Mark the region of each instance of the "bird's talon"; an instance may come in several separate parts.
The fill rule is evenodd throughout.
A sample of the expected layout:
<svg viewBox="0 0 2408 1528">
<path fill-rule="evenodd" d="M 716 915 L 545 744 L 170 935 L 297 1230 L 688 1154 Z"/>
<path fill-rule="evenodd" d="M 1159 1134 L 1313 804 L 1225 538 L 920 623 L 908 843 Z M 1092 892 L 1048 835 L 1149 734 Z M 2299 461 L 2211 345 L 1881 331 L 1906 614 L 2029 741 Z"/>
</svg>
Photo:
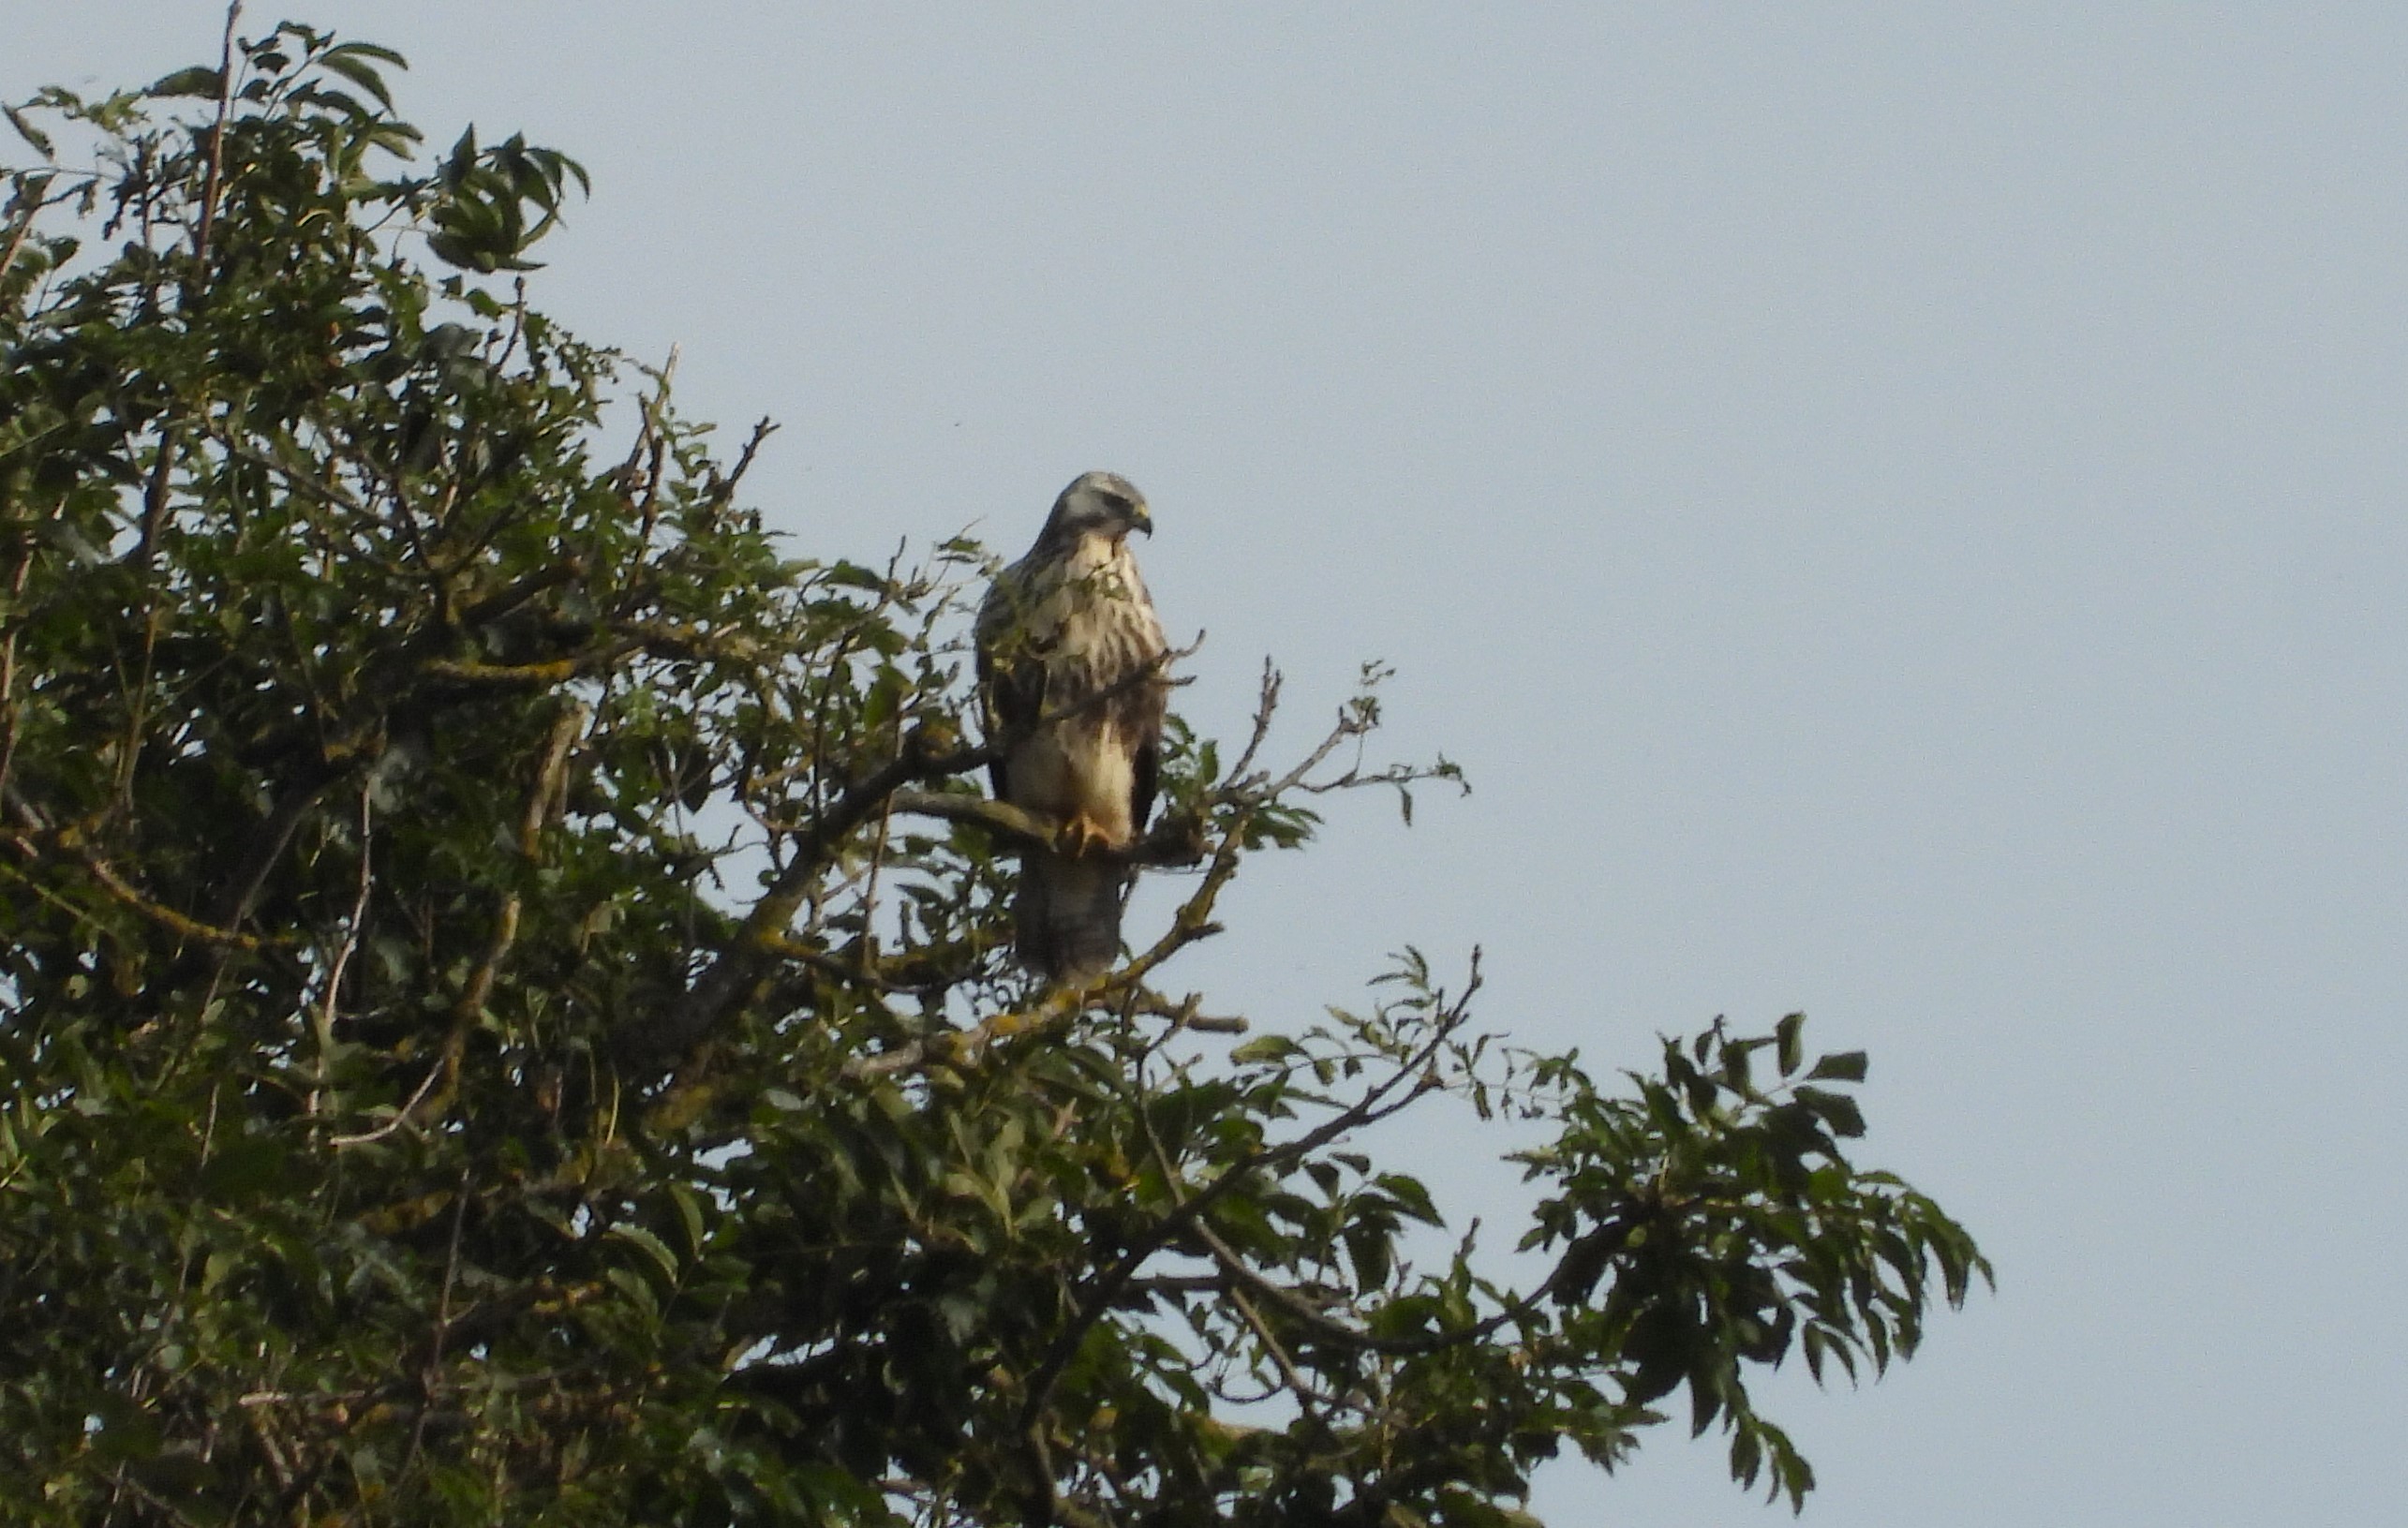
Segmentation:
<svg viewBox="0 0 2408 1528">
<path fill-rule="evenodd" d="M 1082 858 L 1110 847 L 1110 836 L 1091 819 L 1082 814 L 1075 816 L 1063 825 L 1058 839 L 1062 852 L 1071 858 Z"/>
</svg>

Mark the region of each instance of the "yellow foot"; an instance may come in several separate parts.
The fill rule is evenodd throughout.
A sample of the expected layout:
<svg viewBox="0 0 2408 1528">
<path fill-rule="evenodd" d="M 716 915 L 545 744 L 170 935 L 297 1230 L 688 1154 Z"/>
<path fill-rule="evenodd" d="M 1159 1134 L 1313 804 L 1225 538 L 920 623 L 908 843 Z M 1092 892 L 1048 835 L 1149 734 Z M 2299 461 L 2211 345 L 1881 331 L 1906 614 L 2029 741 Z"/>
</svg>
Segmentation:
<svg viewBox="0 0 2408 1528">
<path fill-rule="evenodd" d="M 1081 813 L 1073 816 L 1061 829 L 1056 841 L 1058 851 L 1072 858 L 1080 858 L 1113 848 L 1111 836 L 1091 818 Z"/>
</svg>

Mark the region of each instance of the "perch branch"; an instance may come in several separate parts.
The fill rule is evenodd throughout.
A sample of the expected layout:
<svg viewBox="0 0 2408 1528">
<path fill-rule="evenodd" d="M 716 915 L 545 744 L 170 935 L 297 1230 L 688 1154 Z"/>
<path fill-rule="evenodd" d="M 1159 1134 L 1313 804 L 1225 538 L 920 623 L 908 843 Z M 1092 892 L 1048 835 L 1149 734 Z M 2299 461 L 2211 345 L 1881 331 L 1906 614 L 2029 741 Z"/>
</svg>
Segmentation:
<svg viewBox="0 0 2408 1528">
<path fill-rule="evenodd" d="M 1021 848 L 1048 849 L 1060 840 L 1062 824 L 1058 821 L 1008 803 L 965 794 L 900 790 L 892 798 L 894 811 L 981 825 Z M 1093 850 L 1083 857 L 1091 862 L 1133 867 L 1182 867 L 1196 864 L 1204 857 L 1205 848 L 1199 827 L 1193 820 L 1167 816 L 1144 838 L 1124 850 Z"/>
</svg>

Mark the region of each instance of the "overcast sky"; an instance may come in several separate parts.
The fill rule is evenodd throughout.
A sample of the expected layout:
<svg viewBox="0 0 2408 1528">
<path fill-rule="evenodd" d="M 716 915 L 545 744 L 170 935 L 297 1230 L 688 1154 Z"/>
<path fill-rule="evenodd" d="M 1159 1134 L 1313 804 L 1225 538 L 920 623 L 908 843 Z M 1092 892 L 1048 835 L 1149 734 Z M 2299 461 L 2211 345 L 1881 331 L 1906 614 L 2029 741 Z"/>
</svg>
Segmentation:
<svg viewBox="0 0 2408 1528">
<path fill-rule="evenodd" d="M 1264 653 L 1288 672 L 1301 741 L 1368 657 L 1393 662 L 1394 748 L 1460 758 L 1478 787 L 1468 801 L 1342 807 L 1322 849 L 1242 882 L 1184 980 L 1272 1025 L 1309 1020 L 1410 940 L 1444 964 L 1486 946 L 1490 1024 L 1611 1068 L 1648 1063 L 1656 1032 L 1808 1011 L 1810 1043 L 1872 1051 L 1865 1159 L 1903 1171 L 1976 1230 L 2002 1278 L 1881 1386 L 1822 1397 L 1786 1376 L 1770 1390 L 1823 1478 L 1806 1520 L 1834 1525 L 2360 1523 L 2395 1514 L 2408 1357 L 2399 1271 L 2408 1244 L 2408 10 L 2396 5 L 1629 6 L 800 6 L 318 1 L 303 17 L 409 54 L 400 106 L 439 146 L 468 121 L 567 149 L 595 176 L 533 291 L 577 332 L 656 360 L 680 343 L 683 403 L 735 431 L 765 412 L 785 423 L 749 484 L 802 555 L 873 556 L 967 527 L 1017 553 L 1064 481 L 1091 467 L 1127 472 L 1155 507 L 1146 572 L 1174 633 L 1211 632 L 1182 705 L 1207 731 L 1235 731 Z M 7 0 L 0 89 L 130 85 L 216 54 L 216 0 Z M 1537 1505 L 1559 1527 L 1777 1523 L 1674 1427 L 1618 1478 L 1555 1471 Z M 1466 1212 L 1500 1180 L 1444 1165 L 1477 1141 L 1421 1143 Z"/>
</svg>

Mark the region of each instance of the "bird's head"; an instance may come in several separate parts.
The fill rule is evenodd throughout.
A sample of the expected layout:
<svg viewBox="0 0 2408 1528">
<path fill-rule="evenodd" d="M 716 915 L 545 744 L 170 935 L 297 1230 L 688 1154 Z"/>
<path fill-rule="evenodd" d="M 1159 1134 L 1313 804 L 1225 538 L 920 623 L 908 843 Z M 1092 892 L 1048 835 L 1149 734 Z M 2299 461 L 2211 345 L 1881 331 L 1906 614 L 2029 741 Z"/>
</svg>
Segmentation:
<svg viewBox="0 0 2408 1528">
<path fill-rule="evenodd" d="M 1133 530 L 1151 535 L 1152 526 L 1149 508 L 1142 494 L 1128 480 L 1111 472 L 1093 471 L 1082 474 L 1063 490 L 1055 502 L 1045 529 L 1045 540 L 1072 543 L 1090 534 L 1104 534 L 1118 542 Z"/>
</svg>

